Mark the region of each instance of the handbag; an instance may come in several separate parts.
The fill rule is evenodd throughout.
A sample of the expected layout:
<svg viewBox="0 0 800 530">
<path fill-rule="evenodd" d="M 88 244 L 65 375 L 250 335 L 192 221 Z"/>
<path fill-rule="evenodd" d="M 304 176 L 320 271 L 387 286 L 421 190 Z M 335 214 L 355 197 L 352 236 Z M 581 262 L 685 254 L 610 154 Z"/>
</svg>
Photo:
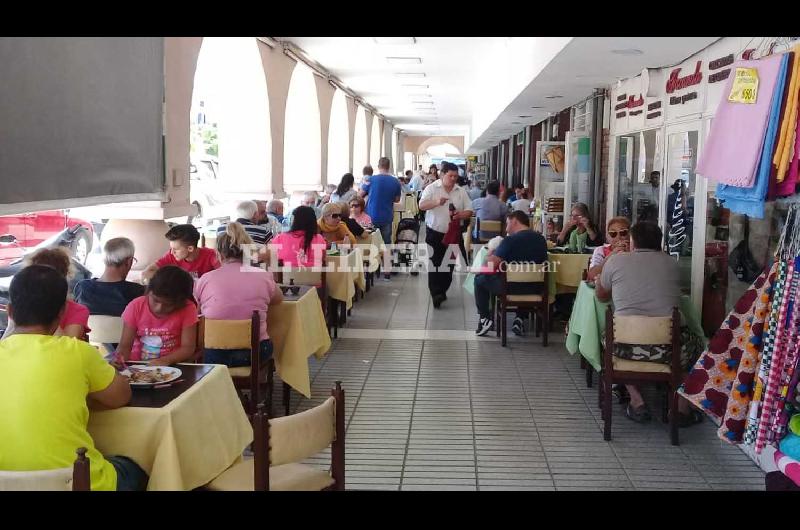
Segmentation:
<svg viewBox="0 0 800 530">
<path fill-rule="evenodd" d="M 442 240 L 442 244 L 447 245 L 454 244 L 458 244 L 459 240 L 461 237 L 461 225 L 460 220 L 456 219 L 452 219 L 449 223 L 447 231 L 444 236 Z"/>
</svg>

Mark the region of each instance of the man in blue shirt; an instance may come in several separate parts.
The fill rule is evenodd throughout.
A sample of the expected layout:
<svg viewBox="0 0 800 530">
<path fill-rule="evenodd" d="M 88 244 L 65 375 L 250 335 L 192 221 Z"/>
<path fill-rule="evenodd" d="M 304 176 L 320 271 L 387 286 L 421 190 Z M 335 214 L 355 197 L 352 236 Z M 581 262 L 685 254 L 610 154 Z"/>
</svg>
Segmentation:
<svg viewBox="0 0 800 530">
<path fill-rule="evenodd" d="M 480 207 L 476 212 L 476 216 L 481 222 L 486 221 L 502 221 L 508 212 L 508 207 L 503 202 L 499 200 L 498 195 L 500 186 L 498 180 L 491 180 L 486 187 L 486 196 L 481 200 Z M 498 234 L 487 233 L 477 234 L 478 223 L 476 223 L 473 236 L 488 239 Z"/>
<path fill-rule="evenodd" d="M 394 205 L 401 197 L 401 186 L 398 180 L 389 173 L 391 163 L 388 157 L 381 157 L 378 163 L 378 174 L 372 175 L 367 183 L 363 185 L 359 195 L 363 197 L 369 196 L 366 208 L 366 212 L 372 220 L 374 226 L 380 230 L 384 243 L 391 244 L 392 234 L 391 234 L 394 215 Z M 390 274 L 385 270 L 384 278 L 389 280 Z"/>
<path fill-rule="evenodd" d="M 530 221 L 528 216 L 520 211 L 514 211 L 508 215 L 506 224 L 508 235 L 493 253 L 488 256 L 487 264 L 498 270 L 502 262 L 533 262 L 542 265 L 547 259 L 547 247 L 545 238 L 540 234 L 529 229 Z M 483 336 L 495 329 L 490 306 L 490 296 L 501 294 L 502 284 L 500 274 L 494 274 L 477 274 L 474 283 L 474 295 L 477 308 L 480 318 L 476 335 Z M 537 294 L 541 292 L 541 286 L 537 285 L 531 286 L 523 284 L 517 285 L 510 284 L 508 288 L 510 294 Z M 518 312 L 512 326 L 512 331 L 517 335 L 523 335 L 523 318 L 527 316 L 526 312 Z"/>
</svg>

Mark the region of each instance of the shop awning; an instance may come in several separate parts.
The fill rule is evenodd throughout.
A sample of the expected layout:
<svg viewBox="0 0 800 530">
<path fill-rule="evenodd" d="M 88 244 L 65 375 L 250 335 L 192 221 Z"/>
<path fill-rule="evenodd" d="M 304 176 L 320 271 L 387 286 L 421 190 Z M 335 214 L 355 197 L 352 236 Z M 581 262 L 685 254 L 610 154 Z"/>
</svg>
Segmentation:
<svg viewBox="0 0 800 530">
<path fill-rule="evenodd" d="M 0 215 L 40 210 L 116 202 L 164 199 L 163 138 L 164 60 L 163 38 L 119 38 L 0 38 L 0 68 L 3 78 L 0 91 Z"/>
</svg>

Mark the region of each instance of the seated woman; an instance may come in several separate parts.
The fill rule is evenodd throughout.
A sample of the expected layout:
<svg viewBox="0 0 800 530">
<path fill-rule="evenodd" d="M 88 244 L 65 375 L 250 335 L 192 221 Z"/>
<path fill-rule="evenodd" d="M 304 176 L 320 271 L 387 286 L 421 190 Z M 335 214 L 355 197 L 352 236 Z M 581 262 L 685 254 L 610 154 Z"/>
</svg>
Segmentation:
<svg viewBox="0 0 800 530">
<path fill-rule="evenodd" d="M 243 245 L 254 244 L 240 223 L 229 223 L 224 233 L 218 237 L 216 246 L 222 261 L 222 267 L 206 274 L 195 283 L 194 295 L 199 304 L 200 311 L 206 318 L 224 320 L 244 320 L 250 318 L 254 309 L 260 312 L 260 341 L 259 348 L 261 361 L 265 362 L 272 356 L 273 346 L 267 332 L 267 316 L 268 306 L 279 304 L 284 299 L 273 278 L 272 273 L 259 268 L 243 264 L 244 252 Z M 204 349 L 204 362 L 211 364 L 223 364 L 231 367 L 250 366 L 250 350 L 238 350 Z"/>
<path fill-rule="evenodd" d="M 608 221 L 606 234 L 608 243 L 601 246 L 597 247 L 593 253 L 589 264 L 588 277 L 589 281 L 593 281 L 601 274 L 603 265 L 609 256 L 622 252 L 629 252 L 630 243 L 630 239 L 629 235 L 630 223 L 628 219 L 624 217 L 614 217 Z"/>
<path fill-rule="evenodd" d="M 68 293 L 66 297 L 65 310 L 59 323 L 58 329 L 53 334 L 57 336 L 66 336 L 88 341 L 88 321 L 90 313 L 87 307 L 73 301 Z M 25 267 L 33 265 L 41 265 L 53 268 L 68 282 L 74 274 L 74 269 L 71 258 L 65 249 L 59 247 L 50 249 L 41 249 L 28 256 L 24 263 Z M 5 337 L 13 333 L 14 325 L 13 318 L 10 317 Z"/>
<path fill-rule="evenodd" d="M 339 203 L 327 203 L 322 210 L 322 215 L 318 222 L 320 232 L 329 246 L 333 243 L 340 244 L 348 243 L 350 246 L 355 245 L 356 239 L 347 227 L 347 225 L 341 222 L 341 209 Z"/>
<path fill-rule="evenodd" d="M 330 202 L 343 202 L 348 203 L 358 196 L 357 192 L 354 188 L 354 177 L 352 173 L 345 173 L 334 193 L 331 193 Z"/>
<path fill-rule="evenodd" d="M 371 227 L 373 224 L 371 217 L 365 213 L 365 202 L 363 198 L 357 196 L 350 201 L 351 214 L 351 218 L 355 220 L 360 225 L 365 228 Z"/>
<path fill-rule="evenodd" d="M 295 267 L 322 267 L 325 253 L 326 240 L 320 235 L 315 210 L 308 206 L 298 206 L 293 213 L 292 225 L 289 231 L 278 235 L 270 241 L 269 248 L 277 254 L 278 259 L 282 261 L 284 265 Z"/>
<path fill-rule="evenodd" d="M 350 208 L 348 204 L 343 202 L 337 203 L 340 208 L 342 221 L 356 238 L 361 238 L 369 235 L 359 223 L 350 217 Z"/>
<path fill-rule="evenodd" d="M 117 352 L 121 355 L 124 360 L 147 361 L 152 365 L 168 365 L 186 361 L 194 355 L 196 347 L 198 312 L 192 293 L 194 280 L 188 272 L 174 265 L 168 265 L 158 269 L 150 281 L 145 295 L 134 299 L 126 308 L 122 315 L 123 329 Z"/>
<path fill-rule="evenodd" d="M 565 222 L 562 230 L 557 239 L 557 245 L 567 245 L 572 251 L 576 251 L 587 246 L 597 246 L 602 244 L 602 235 L 598 233 L 589 217 L 589 211 L 587 206 L 583 203 L 578 202 L 573 205 L 570 218 Z"/>
<path fill-rule="evenodd" d="M 614 254 L 608 258 L 596 283 L 596 293 L 599 300 L 604 301 L 613 300 L 614 315 L 639 315 L 653 317 L 672 316 L 673 307 L 679 307 L 681 294 L 678 261 L 661 251 L 662 231 L 655 223 L 638 223 L 631 228 L 631 252 Z M 670 363 L 671 346 L 618 344 L 613 354 L 624 359 L 665 363 Z M 693 336 L 687 326 L 681 326 L 681 363 L 685 370 L 693 365 L 703 348 L 702 339 Z M 631 398 L 625 416 L 637 422 L 647 422 L 652 418 L 638 388 L 633 385 L 625 385 Z M 680 422 L 683 427 L 697 422 L 700 416 L 694 410 L 690 413 L 688 401 L 681 398 L 679 402 Z"/>
</svg>

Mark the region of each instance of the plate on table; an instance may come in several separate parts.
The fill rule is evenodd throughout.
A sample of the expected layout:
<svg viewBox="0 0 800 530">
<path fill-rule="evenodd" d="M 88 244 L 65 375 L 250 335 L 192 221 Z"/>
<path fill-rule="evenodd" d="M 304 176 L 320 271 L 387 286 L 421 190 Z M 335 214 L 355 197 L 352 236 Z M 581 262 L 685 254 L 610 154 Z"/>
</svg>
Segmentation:
<svg viewBox="0 0 800 530">
<path fill-rule="evenodd" d="M 129 365 L 127 369 L 119 373 L 130 378 L 130 385 L 133 387 L 151 387 L 157 385 L 166 384 L 176 380 L 182 375 L 182 371 L 178 368 L 166 366 L 148 366 L 150 365 L 141 366 Z"/>
</svg>

